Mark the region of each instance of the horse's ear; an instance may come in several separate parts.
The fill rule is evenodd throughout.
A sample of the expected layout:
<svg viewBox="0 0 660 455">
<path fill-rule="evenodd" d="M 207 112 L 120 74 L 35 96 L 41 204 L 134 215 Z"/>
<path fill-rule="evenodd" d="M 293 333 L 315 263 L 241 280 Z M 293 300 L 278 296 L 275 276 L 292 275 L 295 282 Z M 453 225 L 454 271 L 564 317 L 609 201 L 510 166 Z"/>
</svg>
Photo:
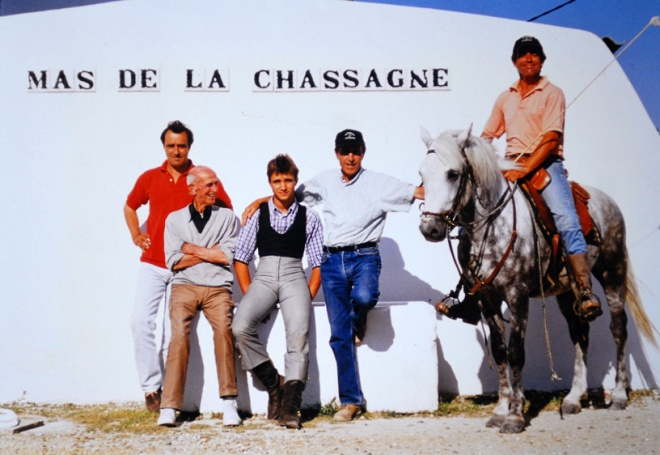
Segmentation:
<svg viewBox="0 0 660 455">
<path fill-rule="evenodd" d="M 430 134 L 426 128 L 422 127 L 420 127 L 420 135 L 422 140 L 426 146 L 427 150 L 430 149 L 433 142 L 433 140 Z"/>
<path fill-rule="evenodd" d="M 470 145 L 469 143 L 473 126 L 472 122 L 468 129 L 463 131 L 458 135 L 457 139 L 458 141 L 461 145 L 463 147 Z"/>
</svg>

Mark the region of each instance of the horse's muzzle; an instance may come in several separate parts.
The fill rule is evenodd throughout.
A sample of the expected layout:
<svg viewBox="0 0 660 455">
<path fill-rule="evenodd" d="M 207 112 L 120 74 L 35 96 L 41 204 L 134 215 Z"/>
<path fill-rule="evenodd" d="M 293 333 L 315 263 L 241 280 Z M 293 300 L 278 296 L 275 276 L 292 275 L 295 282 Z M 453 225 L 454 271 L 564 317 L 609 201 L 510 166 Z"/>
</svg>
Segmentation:
<svg viewBox="0 0 660 455">
<path fill-rule="evenodd" d="M 429 214 L 423 214 L 420 218 L 420 223 L 419 227 L 420 231 L 427 241 L 434 242 L 441 242 L 446 238 L 447 230 L 447 225 L 441 216 Z"/>
</svg>

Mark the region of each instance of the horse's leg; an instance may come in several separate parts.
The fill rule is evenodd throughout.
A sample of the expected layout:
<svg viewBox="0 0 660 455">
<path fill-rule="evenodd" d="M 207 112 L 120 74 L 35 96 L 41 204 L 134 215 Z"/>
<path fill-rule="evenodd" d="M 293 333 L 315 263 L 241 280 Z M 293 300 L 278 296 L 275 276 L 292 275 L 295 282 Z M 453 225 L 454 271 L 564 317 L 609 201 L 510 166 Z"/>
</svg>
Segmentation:
<svg viewBox="0 0 660 455">
<path fill-rule="evenodd" d="M 626 368 L 625 353 L 625 347 L 627 339 L 627 316 L 625 310 L 625 306 L 628 295 L 627 280 L 630 271 L 628 261 L 625 242 L 625 225 L 623 217 L 619 209 L 609 198 L 596 194 L 592 205 L 599 213 L 595 220 L 599 226 L 602 239 L 597 260 L 592 269 L 592 273 L 602 286 L 606 296 L 611 317 L 610 327 L 616 347 L 616 372 L 615 385 L 611 397 L 611 408 L 616 409 L 625 409 L 628 403 L 627 389 L 629 385 Z"/>
<path fill-rule="evenodd" d="M 562 294 L 557 296 L 557 301 L 561 312 L 567 321 L 570 337 L 574 345 L 575 351 L 574 372 L 571 390 L 564 399 L 561 406 L 563 413 L 568 414 L 575 414 L 580 412 L 581 408 L 581 399 L 587 395 L 587 354 L 589 343 L 589 324 L 582 322 L 575 313 L 573 306 L 575 299 L 575 294 L 571 291 Z"/>
<path fill-rule="evenodd" d="M 504 321 L 499 314 L 485 314 L 489 326 L 490 334 L 491 349 L 497 368 L 499 381 L 498 386 L 498 402 L 491 416 L 486 425 L 488 427 L 495 427 L 499 428 L 503 425 L 509 410 L 512 395 L 511 390 L 508 371 L 507 350 L 506 343 Z"/>
<path fill-rule="evenodd" d="M 594 274 L 604 289 L 611 315 L 610 329 L 612 333 L 616 347 L 616 370 L 615 385 L 611 395 L 611 408 L 618 410 L 626 409 L 628 402 L 627 391 L 629 384 L 626 368 L 625 349 L 627 338 L 627 316 L 625 310 L 625 303 L 626 289 L 625 280 L 627 265 L 624 258 L 619 264 L 604 265 L 606 267 L 595 267 Z"/>
<path fill-rule="evenodd" d="M 512 376 L 512 399 L 509 411 L 504 423 L 500 429 L 500 433 L 519 433 L 523 431 L 525 425 L 524 414 L 525 403 L 526 403 L 523 387 L 523 376 L 522 374 L 525 362 L 525 346 L 524 346 L 529 306 L 527 297 L 519 297 L 515 300 L 510 300 L 509 307 L 511 313 L 510 322 L 510 331 L 508 351 L 508 358 Z"/>
</svg>

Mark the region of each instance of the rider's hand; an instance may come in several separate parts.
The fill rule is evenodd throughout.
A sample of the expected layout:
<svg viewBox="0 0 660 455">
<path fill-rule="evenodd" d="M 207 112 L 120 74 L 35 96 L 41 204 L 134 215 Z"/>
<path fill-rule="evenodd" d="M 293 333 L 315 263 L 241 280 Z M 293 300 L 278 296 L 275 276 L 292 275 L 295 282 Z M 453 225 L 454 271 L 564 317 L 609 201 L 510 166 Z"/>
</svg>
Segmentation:
<svg viewBox="0 0 660 455">
<path fill-rule="evenodd" d="M 512 182 L 516 182 L 516 181 L 525 177 L 530 173 L 527 169 L 516 169 L 518 170 L 511 169 L 513 170 L 508 170 L 503 173 L 504 177 L 508 180 Z"/>
</svg>

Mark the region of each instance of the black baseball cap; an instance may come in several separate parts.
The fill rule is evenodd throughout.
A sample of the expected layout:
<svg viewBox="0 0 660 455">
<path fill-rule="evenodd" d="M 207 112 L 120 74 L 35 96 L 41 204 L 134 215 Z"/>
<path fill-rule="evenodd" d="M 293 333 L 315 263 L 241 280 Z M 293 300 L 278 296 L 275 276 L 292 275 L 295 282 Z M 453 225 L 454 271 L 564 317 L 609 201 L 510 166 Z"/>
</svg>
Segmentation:
<svg viewBox="0 0 660 455">
<path fill-rule="evenodd" d="M 362 133 L 359 131 L 351 129 L 346 129 L 336 134 L 335 145 L 335 149 L 354 149 L 365 145 Z"/>
<path fill-rule="evenodd" d="M 544 62 L 546 58 L 541 44 L 538 39 L 532 36 L 523 36 L 515 42 L 512 54 L 512 61 L 514 61 L 518 58 L 528 53 L 537 54 L 541 58 L 541 62 Z"/>
</svg>

